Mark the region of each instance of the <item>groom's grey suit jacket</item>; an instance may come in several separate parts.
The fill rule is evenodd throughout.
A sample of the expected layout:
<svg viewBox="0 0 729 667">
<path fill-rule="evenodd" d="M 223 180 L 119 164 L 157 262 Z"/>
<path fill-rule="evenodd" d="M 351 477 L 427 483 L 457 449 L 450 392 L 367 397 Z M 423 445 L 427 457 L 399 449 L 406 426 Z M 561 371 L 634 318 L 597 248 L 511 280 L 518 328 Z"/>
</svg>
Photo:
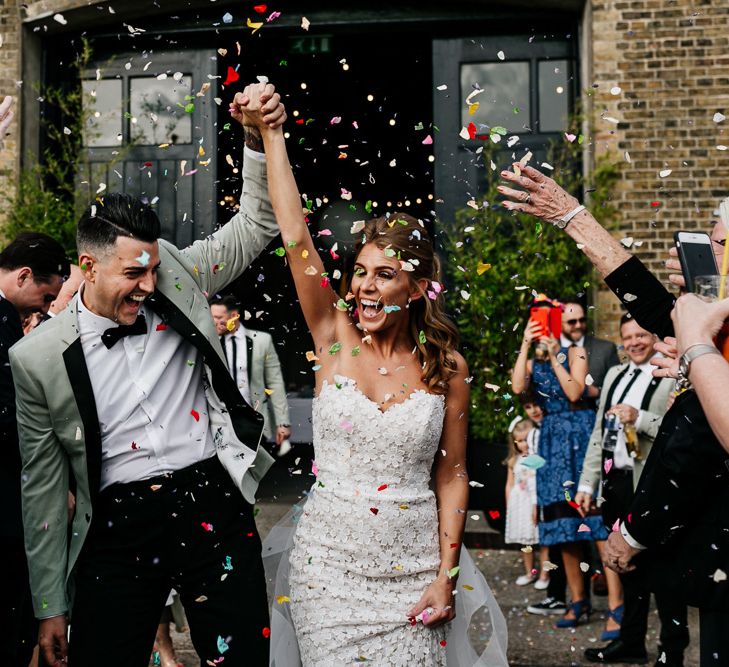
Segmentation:
<svg viewBox="0 0 729 667">
<path fill-rule="evenodd" d="M 22 493 L 25 539 L 35 616 L 43 619 L 69 611 L 73 592 L 73 570 L 93 518 L 93 508 L 100 489 L 101 435 L 93 391 L 79 335 L 76 304 L 78 295 L 61 314 L 40 326 L 10 349 L 10 359 L 17 395 L 17 419 L 22 463 Z M 263 418 L 244 402 L 229 373 L 208 306 L 207 296 L 216 293 L 240 274 L 278 232 L 268 197 L 265 164 L 248 156 L 244 161 L 244 179 L 240 213 L 213 235 L 181 251 L 163 240 L 159 245 L 161 263 L 155 293 L 145 301 L 165 322 L 199 350 L 205 365 L 204 381 L 211 426 L 217 454 L 248 502 L 253 503 L 258 483 L 273 461 L 260 444 Z M 76 511 L 70 531 L 67 518 L 67 496 L 72 476 L 76 485 Z"/>
</svg>

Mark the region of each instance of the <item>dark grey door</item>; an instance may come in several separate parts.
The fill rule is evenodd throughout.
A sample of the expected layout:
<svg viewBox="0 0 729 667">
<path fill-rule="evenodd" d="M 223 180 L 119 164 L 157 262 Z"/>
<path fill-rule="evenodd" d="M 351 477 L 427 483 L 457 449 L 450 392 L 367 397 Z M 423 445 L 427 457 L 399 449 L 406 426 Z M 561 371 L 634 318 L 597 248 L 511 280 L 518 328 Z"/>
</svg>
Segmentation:
<svg viewBox="0 0 729 667">
<path fill-rule="evenodd" d="M 79 184 L 92 198 L 105 192 L 120 191 L 140 197 L 152 205 L 160 217 L 164 238 L 182 247 L 210 233 L 215 223 L 216 133 L 215 129 L 217 78 L 209 78 L 208 73 L 216 71 L 213 50 L 192 50 L 177 53 L 148 51 L 118 54 L 110 61 L 95 64 L 86 74 L 82 83 L 87 117 L 85 141 L 86 159 L 80 161 Z"/>
<path fill-rule="evenodd" d="M 551 39 L 537 38 L 526 35 L 441 39 L 433 40 L 434 122 L 439 129 L 435 144 L 435 186 L 438 216 L 451 221 L 454 212 L 482 192 L 486 182 L 485 169 L 490 169 L 490 160 L 486 162 L 481 154 L 486 140 L 498 152 L 494 160 L 501 168 L 510 161 L 513 153 L 517 160 L 529 150 L 535 156 L 530 164 L 539 165 L 545 160 L 549 140 L 559 140 L 567 128 L 577 89 L 575 38 Z M 490 139 L 498 137 L 498 144 Z"/>
</svg>

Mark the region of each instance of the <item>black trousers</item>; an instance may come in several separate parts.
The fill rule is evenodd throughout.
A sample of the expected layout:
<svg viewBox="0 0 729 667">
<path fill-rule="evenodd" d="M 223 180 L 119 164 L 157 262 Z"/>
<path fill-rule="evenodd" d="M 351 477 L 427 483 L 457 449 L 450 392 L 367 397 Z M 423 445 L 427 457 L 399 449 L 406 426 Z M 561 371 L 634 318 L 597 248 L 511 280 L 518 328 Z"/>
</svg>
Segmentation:
<svg viewBox="0 0 729 667">
<path fill-rule="evenodd" d="M 70 622 L 69 667 L 87 667 L 101 660 L 106 667 L 147 667 L 160 617 L 171 588 L 177 589 L 186 610 L 194 646 L 204 666 L 224 658 L 225 667 L 268 665 L 269 617 L 259 538 L 250 506 L 243 498 L 215 456 L 206 461 L 162 477 L 129 484 L 112 485 L 101 493 L 75 575 L 76 591 Z"/>
<path fill-rule="evenodd" d="M 37 638 L 37 624 L 33 613 L 26 556 L 22 537 L 4 537 L 0 538 L 0 552 L 4 561 L 2 594 L 0 598 L 0 633 L 2 637 L 0 644 L 0 665 L 10 667 L 28 667 Z"/>
<path fill-rule="evenodd" d="M 621 641 L 638 652 L 644 652 L 650 602 L 650 591 L 645 587 L 643 577 L 637 572 L 629 572 L 620 575 L 624 593 L 624 612 L 620 633 Z M 662 590 L 655 592 L 656 605 L 661 623 L 660 636 L 660 649 L 669 654 L 682 654 L 689 643 L 689 634 L 687 622 L 687 606 L 672 590 Z M 633 471 L 612 469 L 603 484 L 603 496 L 605 500 L 602 506 L 605 522 L 608 527 L 612 526 L 617 518 L 626 517 L 633 497 Z"/>
<path fill-rule="evenodd" d="M 729 611 L 707 611 L 700 608 L 699 612 L 700 626 L 700 667 L 729 667 Z"/>
</svg>

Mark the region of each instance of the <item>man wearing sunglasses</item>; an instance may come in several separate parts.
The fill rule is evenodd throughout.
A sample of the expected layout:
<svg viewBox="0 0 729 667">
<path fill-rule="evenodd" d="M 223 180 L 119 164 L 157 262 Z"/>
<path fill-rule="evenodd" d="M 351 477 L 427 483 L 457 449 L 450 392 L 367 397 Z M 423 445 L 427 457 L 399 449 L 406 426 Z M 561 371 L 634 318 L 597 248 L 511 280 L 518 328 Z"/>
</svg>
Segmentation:
<svg viewBox="0 0 729 667">
<path fill-rule="evenodd" d="M 567 347 L 574 345 L 585 348 L 588 359 L 588 375 L 585 399 L 589 407 L 595 409 L 603 382 L 608 369 L 619 364 L 617 349 L 614 343 L 587 334 L 587 321 L 584 308 L 576 297 L 570 297 L 563 300 L 564 308 L 562 319 L 562 329 L 561 342 L 562 346 Z"/>
</svg>

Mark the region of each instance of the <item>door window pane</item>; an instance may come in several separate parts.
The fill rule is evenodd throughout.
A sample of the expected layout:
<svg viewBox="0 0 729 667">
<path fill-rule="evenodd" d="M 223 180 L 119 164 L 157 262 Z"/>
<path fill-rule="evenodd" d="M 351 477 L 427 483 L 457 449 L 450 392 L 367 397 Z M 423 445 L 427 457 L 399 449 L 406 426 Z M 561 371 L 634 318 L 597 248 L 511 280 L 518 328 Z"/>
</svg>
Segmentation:
<svg viewBox="0 0 729 667">
<path fill-rule="evenodd" d="M 122 139 L 122 81 L 117 79 L 103 79 L 99 80 L 82 80 L 83 102 L 87 119 L 84 135 L 84 145 L 91 147 L 97 147 L 120 146 Z"/>
<path fill-rule="evenodd" d="M 467 105 L 463 105 L 462 122 L 465 127 L 473 121 L 481 132 L 481 124 L 489 127 L 502 126 L 511 132 L 516 131 L 523 132 L 530 123 L 529 80 L 529 62 L 499 62 L 497 63 L 470 63 L 461 65 L 461 96 L 464 101 L 474 90 L 483 89 L 481 93 L 471 98 L 471 103 L 479 102 L 479 106 L 472 116 Z"/>
<path fill-rule="evenodd" d="M 130 135 L 132 142 L 141 145 L 155 145 L 163 143 L 176 144 L 189 144 L 192 140 L 192 113 L 194 109 L 195 99 L 187 99 L 191 94 L 191 79 L 188 75 L 176 78 L 170 77 L 161 80 L 156 77 L 135 77 L 130 80 L 130 112 L 131 116 Z"/>
<path fill-rule="evenodd" d="M 539 61 L 538 66 L 539 88 L 539 132 L 561 132 L 567 129 L 569 109 L 569 62 L 565 60 L 551 60 L 549 61 Z"/>
</svg>

